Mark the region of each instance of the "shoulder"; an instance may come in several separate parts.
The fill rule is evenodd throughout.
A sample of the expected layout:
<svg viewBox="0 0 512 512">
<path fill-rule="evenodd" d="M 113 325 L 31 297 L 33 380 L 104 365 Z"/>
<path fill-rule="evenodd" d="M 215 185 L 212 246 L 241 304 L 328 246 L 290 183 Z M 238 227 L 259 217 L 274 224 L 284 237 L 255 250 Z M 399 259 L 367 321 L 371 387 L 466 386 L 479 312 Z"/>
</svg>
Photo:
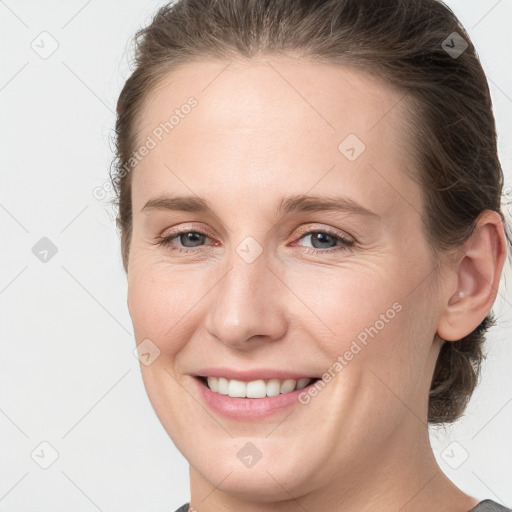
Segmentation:
<svg viewBox="0 0 512 512">
<path fill-rule="evenodd" d="M 178 509 L 174 512 L 188 512 L 189 510 L 189 503 L 187 503 L 183 505 Z"/>
</svg>

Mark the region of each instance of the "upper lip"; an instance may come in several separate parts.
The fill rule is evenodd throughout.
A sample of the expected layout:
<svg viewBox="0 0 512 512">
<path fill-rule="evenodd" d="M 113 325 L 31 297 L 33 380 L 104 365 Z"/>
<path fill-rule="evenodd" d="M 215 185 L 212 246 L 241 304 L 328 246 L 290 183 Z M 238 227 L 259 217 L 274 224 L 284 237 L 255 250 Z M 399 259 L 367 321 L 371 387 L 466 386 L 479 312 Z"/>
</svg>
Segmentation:
<svg viewBox="0 0 512 512">
<path fill-rule="evenodd" d="M 256 380 L 275 378 L 281 380 L 291 379 L 298 380 L 302 378 L 309 378 L 313 379 L 318 377 L 298 372 L 287 371 L 276 369 L 264 368 L 248 370 L 241 370 L 219 367 L 212 367 L 208 368 L 199 369 L 195 375 L 203 377 L 212 377 L 232 379 L 248 382 Z"/>
</svg>

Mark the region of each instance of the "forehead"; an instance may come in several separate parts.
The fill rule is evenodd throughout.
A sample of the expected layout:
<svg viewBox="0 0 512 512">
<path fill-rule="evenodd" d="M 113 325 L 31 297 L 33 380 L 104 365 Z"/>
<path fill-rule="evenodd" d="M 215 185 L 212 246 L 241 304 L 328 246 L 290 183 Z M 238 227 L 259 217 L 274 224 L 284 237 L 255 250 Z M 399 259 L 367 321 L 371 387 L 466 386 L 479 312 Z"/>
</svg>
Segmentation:
<svg viewBox="0 0 512 512">
<path fill-rule="evenodd" d="M 133 187 L 141 193 L 135 193 L 134 209 L 143 204 L 135 204 L 168 184 L 173 191 L 199 193 L 208 190 L 211 196 L 229 185 L 231 192 L 239 182 L 240 191 L 287 188 L 287 192 L 304 193 L 316 186 L 316 192 L 329 191 L 342 184 L 349 193 L 361 188 L 361 182 L 382 210 L 396 206 L 397 195 L 419 196 L 412 181 L 405 179 L 406 173 L 414 164 L 408 144 L 410 131 L 407 126 L 404 94 L 391 88 L 375 77 L 344 66 L 333 66 L 300 59 L 279 57 L 262 59 L 257 62 L 228 61 L 194 62 L 183 65 L 167 75 L 147 98 L 138 122 L 138 147 L 151 137 L 156 144 L 135 168 Z"/>
</svg>

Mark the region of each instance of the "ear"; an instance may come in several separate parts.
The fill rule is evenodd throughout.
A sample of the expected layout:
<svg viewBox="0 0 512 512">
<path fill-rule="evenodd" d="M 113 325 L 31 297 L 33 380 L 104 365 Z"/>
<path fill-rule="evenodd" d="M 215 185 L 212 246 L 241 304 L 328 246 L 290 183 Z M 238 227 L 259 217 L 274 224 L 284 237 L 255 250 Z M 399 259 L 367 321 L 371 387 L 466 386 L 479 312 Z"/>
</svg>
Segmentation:
<svg viewBox="0 0 512 512">
<path fill-rule="evenodd" d="M 450 287 L 446 292 L 446 297 L 438 324 L 437 334 L 444 340 L 453 341 L 459 340 L 473 331 L 487 315 L 496 299 L 501 275 L 506 255 L 507 244 L 501 216 L 496 211 L 484 210 L 480 215 L 474 231 L 472 235 L 461 248 L 451 270 L 456 274 L 456 279 L 447 281 Z"/>
</svg>

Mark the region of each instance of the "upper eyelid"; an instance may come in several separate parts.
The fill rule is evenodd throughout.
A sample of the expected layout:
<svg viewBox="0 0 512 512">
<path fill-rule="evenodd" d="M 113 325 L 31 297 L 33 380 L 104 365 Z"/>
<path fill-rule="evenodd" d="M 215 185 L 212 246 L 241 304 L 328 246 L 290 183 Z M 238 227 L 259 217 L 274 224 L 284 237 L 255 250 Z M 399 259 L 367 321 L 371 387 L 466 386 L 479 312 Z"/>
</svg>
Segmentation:
<svg viewBox="0 0 512 512">
<path fill-rule="evenodd" d="M 327 233 L 341 238 L 351 242 L 355 242 L 356 241 L 353 236 L 343 231 L 336 228 L 328 227 L 313 227 L 309 226 L 304 228 L 303 231 L 300 227 L 299 232 L 299 238 L 307 234 L 311 234 L 313 232 L 327 232 Z"/>
<path fill-rule="evenodd" d="M 343 230 L 328 226 L 315 226 L 307 225 L 298 228 L 298 234 L 301 235 L 307 234 L 311 232 L 327 232 L 343 238 L 352 239 L 355 241 L 354 237 Z M 211 231 L 202 227 L 197 228 L 193 226 L 189 226 L 185 225 L 185 227 L 179 227 L 174 230 L 173 229 L 166 235 L 162 234 L 168 230 L 164 230 L 160 236 L 162 237 L 175 236 L 184 232 L 197 232 L 208 236 L 212 238 L 215 238 Z"/>
</svg>

